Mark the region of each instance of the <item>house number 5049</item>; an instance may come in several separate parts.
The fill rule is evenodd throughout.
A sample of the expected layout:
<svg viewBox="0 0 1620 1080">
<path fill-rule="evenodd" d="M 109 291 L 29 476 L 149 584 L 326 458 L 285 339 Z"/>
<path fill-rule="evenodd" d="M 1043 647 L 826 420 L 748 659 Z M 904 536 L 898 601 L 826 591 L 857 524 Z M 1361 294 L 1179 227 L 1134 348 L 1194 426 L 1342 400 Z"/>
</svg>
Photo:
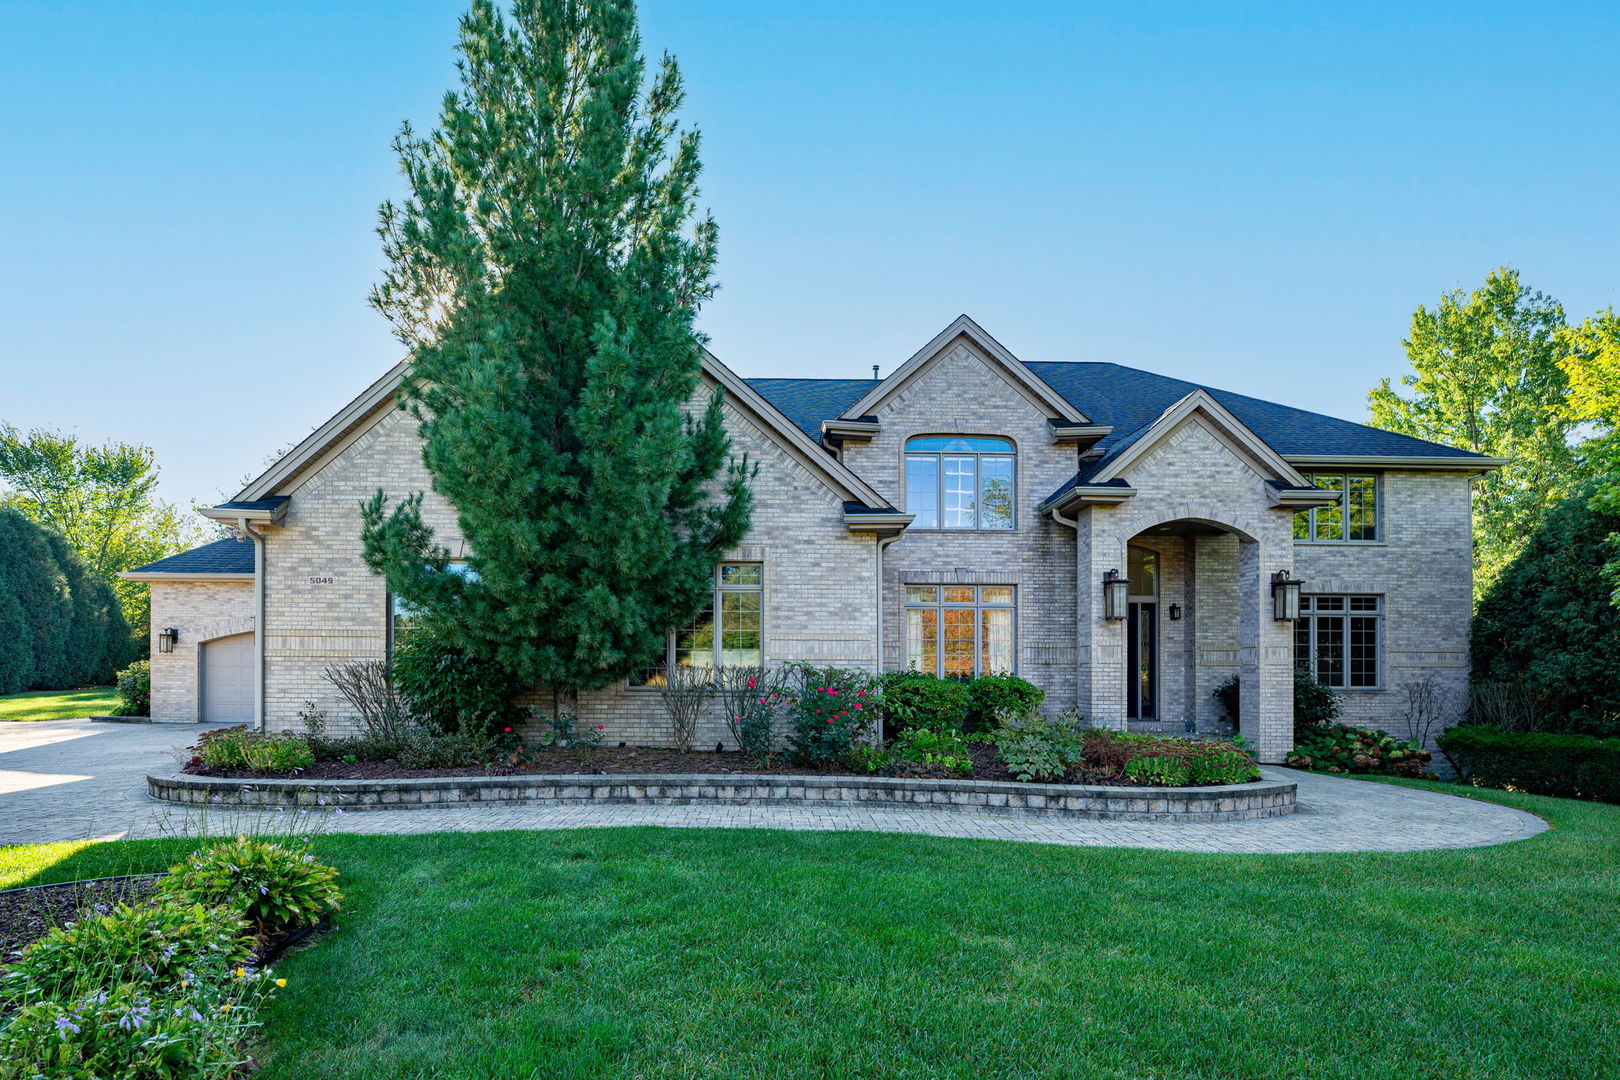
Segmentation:
<svg viewBox="0 0 1620 1080">
<path fill-rule="evenodd" d="M 334 583 L 335 579 L 330 576 L 313 576 L 308 579 L 310 584 L 323 585 L 329 585 Z"/>
</svg>

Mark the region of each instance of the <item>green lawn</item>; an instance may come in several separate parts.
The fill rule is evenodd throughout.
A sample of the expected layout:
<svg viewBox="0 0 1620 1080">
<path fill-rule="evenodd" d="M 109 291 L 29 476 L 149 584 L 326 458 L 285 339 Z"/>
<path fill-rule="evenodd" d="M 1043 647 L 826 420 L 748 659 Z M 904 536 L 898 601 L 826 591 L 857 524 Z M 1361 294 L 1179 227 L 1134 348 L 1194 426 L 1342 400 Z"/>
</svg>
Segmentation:
<svg viewBox="0 0 1620 1080">
<path fill-rule="evenodd" d="M 0 696 L 0 721 L 40 721 L 112 714 L 120 702 L 113 686 L 76 690 L 36 692 Z"/>
<path fill-rule="evenodd" d="M 290 984 L 274 1011 L 261 1055 L 263 1080 L 423 1077 L 935 1077 L 1220 1078 L 1570 1078 L 1620 1075 L 1620 807 L 1491 792 L 1482 796 L 1544 814 L 1557 828 L 1534 839 L 1500 847 L 1421 854 L 1227 856 L 1055 847 L 875 834 L 644 830 L 319 838 L 318 851 L 342 868 L 348 900 L 339 931 L 281 966 Z M 159 867 L 181 849 L 178 841 L 0 850 L 0 884 Z"/>
</svg>

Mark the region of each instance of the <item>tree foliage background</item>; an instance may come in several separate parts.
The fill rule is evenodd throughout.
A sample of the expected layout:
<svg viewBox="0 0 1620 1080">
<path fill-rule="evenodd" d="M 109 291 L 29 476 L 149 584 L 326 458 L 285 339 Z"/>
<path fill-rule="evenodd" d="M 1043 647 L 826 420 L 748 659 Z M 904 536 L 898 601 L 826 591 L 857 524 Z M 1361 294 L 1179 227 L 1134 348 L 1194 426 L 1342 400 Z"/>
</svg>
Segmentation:
<svg viewBox="0 0 1620 1080">
<path fill-rule="evenodd" d="M 1474 494 L 1476 597 L 1481 596 L 1519 551 L 1544 514 L 1588 475 L 1590 468 L 1575 448 L 1577 419 L 1567 408 L 1569 377 L 1561 361 L 1568 351 L 1564 310 L 1558 302 L 1521 284 L 1516 270 L 1502 268 L 1492 271 L 1479 289 L 1444 294 L 1434 309 L 1417 308 L 1404 346 L 1412 371 L 1400 379 L 1404 394 L 1384 379 L 1369 394 L 1372 423 L 1381 428 L 1509 460 L 1509 464 L 1477 480 Z"/>
<path fill-rule="evenodd" d="M 109 588 L 116 597 L 125 622 L 143 645 L 149 624 L 149 586 L 117 578 L 120 573 L 218 538 L 217 531 L 155 496 L 159 471 L 150 447 L 113 442 L 98 446 L 83 445 L 75 436 L 40 429 L 26 433 L 0 423 L 0 506 L 8 507 L 62 538 L 77 554 L 85 569 Z"/>
<path fill-rule="evenodd" d="M 516 0 L 506 15 L 493 3 L 477 0 L 460 23 L 460 86 L 444 97 L 439 127 L 424 137 L 405 126 L 395 143 L 411 197 L 382 207 L 380 232 L 390 266 L 371 297 L 409 351 L 412 366 L 399 398 L 418 422 L 433 489 L 452 505 L 471 568 L 463 574 L 448 567 L 450 553 L 424 520 L 419 491 L 391 506 L 383 491 L 362 507 L 365 556 L 393 591 L 467 656 L 494 660 L 517 684 L 573 689 L 603 686 L 662 657 L 667 630 L 709 603 L 714 562 L 746 534 L 751 504 L 748 464 L 731 458 L 718 393 L 688 410 L 698 391 L 704 339 L 693 327 L 697 307 L 712 295 L 716 229 L 697 209 L 698 136 L 675 122 L 684 91 L 676 64 L 667 57 L 648 77 L 629 0 Z"/>
<path fill-rule="evenodd" d="M 112 590 L 96 576 L 61 535 L 40 527 L 16 509 L 0 506 L 0 694 L 110 683 L 115 670 L 133 658 L 133 643 Z"/>
</svg>

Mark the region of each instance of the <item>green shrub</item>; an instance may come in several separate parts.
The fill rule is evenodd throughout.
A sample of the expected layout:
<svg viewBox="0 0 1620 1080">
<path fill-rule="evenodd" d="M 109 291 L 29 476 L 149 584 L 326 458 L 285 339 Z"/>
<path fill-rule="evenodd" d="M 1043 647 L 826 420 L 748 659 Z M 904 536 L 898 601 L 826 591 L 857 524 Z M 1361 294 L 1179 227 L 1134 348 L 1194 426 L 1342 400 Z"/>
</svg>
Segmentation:
<svg viewBox="0 0 1620 1080">
<path fill-rule="evenodd" d="M 1568 733 L 1506 732 L 1487 727 L 1467 726 L 1448 728 L 1437 741 L 1440 747 L 1457 766 L 1463 779 L 1474 785 L 1563 797 L 1620 803 L 1620 739 Z"/>
<path fill-rule="evenodd" d="M 0 695 L 29 690 L 63 689 L 111 681 L 114 670 L 128 661 L 130 632 L 110 586 L 90 572 L 81 559 L 59 534 L 42 528 L 14 507 L 0 507 L 0 643 Z"/>
<path fill-rule="evenodd" d="M 1337 694 L 1330 688 L 1316 679 L 1307 664 L 1296 664 L 1294 671 L 1294 727 L 1297 739 L 1304 732 L 1330 724 L 1340 715 L 1341 705 Z M 1235 730 L 1240 727 L 1240 677 L 1234 674 L 1217 686 L 1212 693 L 1223 709 L 1228 720 Z"/>
<path fill-rule="evenodd" d="M 1000 714 L 1008 711 L 1022 716 L 1032 713 L 1045 701 L 1045 691 L 1025 680 L 1009 673 L 999 673 L 975 678 L 968 686 L 969 696 L 968 723 L 982 730 L 996 726 Z"/>
<path fill-rule="evenodd" d="M 1478 682 L 1525 686 L 1546 709 L 1545 730 L 1610 737 L 1620 734 L 1620 612 L 1603 583 L 1603 569 L 1613 549 L 1608 538 L 1620 533 L 1620 515 L 1593 498 L 1606 487 L 1601 477 L 1578 488 L 1548 512 L 1527 539 L 1519 555 L 1504 569 L 1479 601 L 1471 630 L 1472 672 Z"/>
<path fill-rule="evenodd" d="M 90 916 L 54 929 L 30 946 L 0 974 L 0 1006 L 11 1008 L 127 984 L 156 993 L 190 978 L 190 973 L 227 969 L 247 962 L 252 952 L 247 925 L 237 912 L 195 904 L 163 903 L 139 906 L 119 905 L 108 914 Z"/>
<path fill-rule="evenodd" d="M 414 717 L 431 722 L 447 733 L 465 732 L 476 737 L 488 736 L 507 726 L 516 726 L 525 720 L 525 709 L 511 702 L 516 689 L 509 676 L 490 662 L 474 659 L 448 644 L 428 623 L 399 638 L 393 653 L 391 674 L 398 691 Z"/>
<path fill-rule="evenodd" d="M 1247 783 L 1259 779 L 1259 770 L 1244 747 L 1234 741 L 1176 738 L 1094 729 L 1084 734 L 1084 759 L 1086 766 L 1137 782 L 1168 786 L 1209 786 Z"/>
<path fill-rule="evenodd" d="M 1341 724 L 1337 724 L 1305 732 L 1296 737 L 1296 745 L 1286 761 L 1292 767 L 1334 773 L 1369 774 L 1422 777 L 1432 755 L 1415 741 L 1398 739 L 1384 731 L 1370 731 Z"/>
<path fill-rule="evenodd" d="M 882 682 L 882 704 L 885 734 L 891 738 L 909 728 L 918 727 L 937 732 L 963 730 L 972 703 L 968 685 L 958 680 L 939 678 L 911 670 L 886 673 Z"/>
<path fill-rule="evenodd" d="M 1006 718 L 991 734 L 1000 759 L 1014 776 L 1022 781 L 1053 782 L 1062 780 L 1070 768 L 1083 760 L 1083 742 L 1074 714 L 1068 713 L 1054 720 L 1031 716 L 1020 719 Z"/>
<path fill-rule="evenodd" d="M 159 883 L 157 895 L 180 903 L 208 905 L 237 912 L 250 923 L 257 935 L 266 937 L 318 922 L 327 913 L 338 909 L 343 898 L 336 884 L 337 870 L 318 862 L 307 848 L 243 836 L 196 852 L 174 867 Z"/>
<path fill-rule="evenodd" d="M 493 753 L 490 740 L 468 731 L 444 731 L 429 721 L 409 724 L 389 747 L 400 766 L 411 769 L 443 769 L 467 767 L 479 765 L 490 759 Z"/>
<path fill-rule="evenodd" d="M 973 766 L 967 742 L 961 734 L 954 732 L 934 732 L 925 728 L 915 727 L 903 731 L 894 741 L 891 747 L 891 770 L 896 765 L 936 766 L 944 776 L 960 778 L 971 775 Z M 893 770 L 895 776 L 905 770 Z"/>
<path fill-rule="evenodd" d="M 120 700 L 115 713 L 121 716 L 150 716 L 151 709 L 150 696 L 150 660 L 138 660 L 117 673 L 116 691 Z"/>
<path fill-rule="evenodd" d="M 792 723 L 788 741 L 790 755 L 797 764 L 823 768 L 829 767 L 847 758 L 876 715 L 876 684 L 870 674 L 856 670 L 795 664 L 790 666 L 790 683 L 785 692 Z"/>
<path fill-rule="evenodd" d="M 242 725 L 203 733 L 196 747 L 196 756 L 205 767 L 215 770 L 229 770 L 242 769 L 265 772 L 289 772 L 304 769 L 314 764 L 315 755 L 306 736 L 290 732 L 271 734 L 252 731 Z"/>
</svg>

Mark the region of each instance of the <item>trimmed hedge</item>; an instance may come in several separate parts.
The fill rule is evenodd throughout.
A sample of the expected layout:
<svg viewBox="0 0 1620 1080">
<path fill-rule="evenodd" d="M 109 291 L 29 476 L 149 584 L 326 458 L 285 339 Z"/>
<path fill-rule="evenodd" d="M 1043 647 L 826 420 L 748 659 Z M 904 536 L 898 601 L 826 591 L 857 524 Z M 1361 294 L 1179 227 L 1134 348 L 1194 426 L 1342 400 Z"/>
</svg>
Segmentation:
<svg viewBox="0 0 1620 1080">
<path fill-rule="evenodd" d="M 1620 803 L 1620 739 L 1576 734 L 1509 732 L 1479 725 L 1448 728 L 1437 741 L 1441 749 L 1457 766 L 1465 781 L 1476 786 L 1500 788 L 1544 795 Z"/>
<path fill-rule="evenodd" d="M 61 537 L 38 526 L 13 508 L 0 507 L 0 694 L 107 684 L 130 658 L 130 634 L 111 587 L 91 573 Z"/>
<path fill-rule="evenodd" d="M 957 680 L 939 678 L 912 670 L 890 672 L 883 676 L 882 703 L 886 736 L 893 737 L 908 728 L 921 728 L 938 733 L 963 730 L 972 700 L 967 684 Z"/>
<path fill-rule="evenodd" d="M 998 710 L 1010 710 L 1021 716 L 1034 712 L 1045 699 L 1045 692 L 1030 682 L 1009 673 L 980 676 L 968 684 L 969 694 L 968 722 L 986 729 L 995 727 L 998 722 Z"/>
</svg>

